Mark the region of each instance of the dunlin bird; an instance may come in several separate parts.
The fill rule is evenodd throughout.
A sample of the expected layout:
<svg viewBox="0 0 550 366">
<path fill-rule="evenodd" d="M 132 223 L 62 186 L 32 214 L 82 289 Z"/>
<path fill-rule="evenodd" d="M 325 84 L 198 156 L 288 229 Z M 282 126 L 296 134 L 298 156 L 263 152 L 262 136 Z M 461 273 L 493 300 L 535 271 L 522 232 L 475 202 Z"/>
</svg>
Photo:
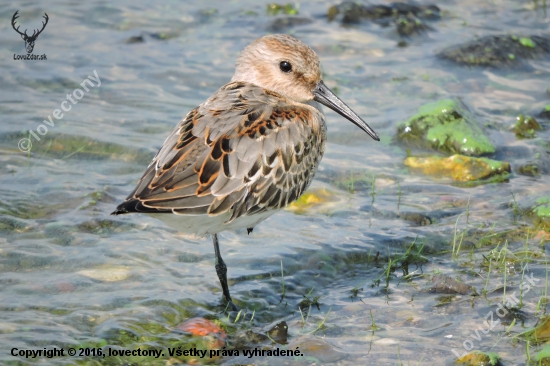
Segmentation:
<svg viewBox="0 0 550 366">
<path fill-rule="evenodd" d="M 234 309 L 227 282 L 227 268 L 221 256 L 217 234 L 223 230 L 247 228 L 249 233 L 259 223 L 297 199 L 307 188 L 311 182 L 324 152 L 326 137 L 326 125 L 324 115 L 318 103 L 325 105 L 357 125 L 374 139 L 379 140 L 375 132 L 322 82 L 318 57 L 312 49 L 300 41 L 288 35 L 269 35 L 256 40 L 246 47 L 237 60 L 235 73 L 231 81 L 213 94 L 210 98 L 187 114 L 168 137 L 131 194 L 112 214 L 116 215 L 134 212 L 147 213 L 166 222 L 170 226 L 181 232 L 212 236 L 216 258 L 215 267 L 226 300 Z"/>
</svg>

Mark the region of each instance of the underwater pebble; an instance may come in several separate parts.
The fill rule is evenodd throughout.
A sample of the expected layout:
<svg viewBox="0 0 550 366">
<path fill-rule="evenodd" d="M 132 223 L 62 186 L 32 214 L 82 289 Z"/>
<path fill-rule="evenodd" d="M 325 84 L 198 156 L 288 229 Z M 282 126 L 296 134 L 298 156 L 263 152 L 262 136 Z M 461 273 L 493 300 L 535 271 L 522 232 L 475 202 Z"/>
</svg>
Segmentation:
<svg viewBox="0 0 550 366">
<path fill-rule="evenodd" d="M 356 312 L 365 310 L 365 305 L 361 303 L 353 303 L 343 307 L 343 310 L 349 312 Z"/>
<path fill-rule="evenodd" d="M 389 338 L 383 338 L 372 342 L 376 345 L 385 346 L 390 346 L 395 345 L 400 343 L 397 340 Z"/>
<path fill-rule="evenodd" d="M 107 282 L 113 282 L 120 281 L 124 280 L 129 277 L 130 272 L 126 269 L 122 268 L 106 268 L 102 269 L 83 270 L 76 273 L 96 280 Z"/>
<path fill-rule="evenodd" d="M 56 287 L 59 291 L 60 292 L 73 292 L 75 289 L 75 287 L 70 283 L 66 281 L 63 281 L 56 283 Z"/>
<path fill-rule="evenodd" d="M 295 349 L 298 347 L 302 354 L 307 357 L 308 356 L 314 357 L 323 363 L 334 362 L 344 357 L 344 354 L 335 351 L 334 346 L 328 342 L 319 338 L 311 336 L 303 336 L 293 340 L 289 345 L 287 349 Z"/>
<path fill-rule="evenodd" d="M 448 276 L 441 274 L 436 274 L 432 279 L 432 284 L 431 291 L 436 293 L 453 294 L 461 294 L 465 295 L 473 292 L 473 287 L 467 285 L 461 282 L 455 280 Z"/>
</svg>

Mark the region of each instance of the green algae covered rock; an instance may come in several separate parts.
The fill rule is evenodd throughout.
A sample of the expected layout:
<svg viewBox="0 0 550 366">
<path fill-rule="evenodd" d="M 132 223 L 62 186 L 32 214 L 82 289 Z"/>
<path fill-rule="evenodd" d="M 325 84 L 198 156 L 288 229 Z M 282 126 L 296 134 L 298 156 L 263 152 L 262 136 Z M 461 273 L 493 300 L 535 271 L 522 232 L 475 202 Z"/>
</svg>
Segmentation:
<svg viewBox="0 0 550 366">
<path fill-rule="evenodd" d="M 535 357 L 536 365 L 546 366 L 550 366 L 550 345 L 548 345 L 539 352 Z"/>
<path fill-rule="evenodd" d="M 473 351 L 463 356 L 457 360 L 457 364 L 461 365 L 476 366 L 495 366 L 500 364 L 499 360 L 499 356 L 495 353 L 486 353 L 479 351 Z"/>
<path fill-rule="evenodd" d="M 397 138 L 410 146 L 434 149 L 446 153 L 478 156 L 495 152 L 495 148 L 479 127 L 477 121 L 464 104 L 459 99 L 447 99 L 427 104 L 419 108 L 420 112 L 398 127 Z"/>
<path fill-rule="evenodd" d="M 550 195 L 544 196 L 537 199 L 535 205 L 532 210 L 533 214 L 534 214 L 537 225 L 545 229 L 550 229 Z"/>
</svg>

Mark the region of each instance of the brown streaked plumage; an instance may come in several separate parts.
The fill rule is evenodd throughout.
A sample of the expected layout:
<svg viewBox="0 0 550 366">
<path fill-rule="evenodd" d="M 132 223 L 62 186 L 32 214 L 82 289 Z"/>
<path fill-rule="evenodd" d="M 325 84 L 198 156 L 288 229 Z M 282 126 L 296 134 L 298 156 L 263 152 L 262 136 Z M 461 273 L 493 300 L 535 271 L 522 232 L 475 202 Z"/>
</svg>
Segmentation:
<svg viewBox="0 0 550 366">
<path fill-rule="evenodd" d="M 326 126 L 324 116 L 317 102 L 324 104 L 350 120 L 378 140 L 374 131 L 330 91 L 322 82 L 318 58 L 312 49 L 296 39 L 286 35 L 272 35 L 258 39 L 246 47 L 238 59 L 236 70 L 231 82 L 221 88 L 202 104 L 188 113 L 168 137 L 131 194 L 112 214 L 116 215 L 132 212 L 149 213 L 183 232 L 212 235 L 216 254 L 216 267 L 225 297 L 233 306 L 227 285 L 226 268 L 219 251 L 217 233 L 228 229 L 247 228 L 250 232 L 254 226 L 296 199 L 307 189 L 317 169 L 323 154 L 326 140 Z"/>
</svg>

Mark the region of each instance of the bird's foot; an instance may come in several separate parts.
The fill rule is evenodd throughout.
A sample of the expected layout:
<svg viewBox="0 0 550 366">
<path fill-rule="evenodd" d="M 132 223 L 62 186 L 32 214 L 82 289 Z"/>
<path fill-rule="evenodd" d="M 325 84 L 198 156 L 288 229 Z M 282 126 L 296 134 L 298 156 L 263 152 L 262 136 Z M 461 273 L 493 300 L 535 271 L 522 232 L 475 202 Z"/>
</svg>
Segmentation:
<svg viewBox="0 0 550 366">
<path fill-rule="evenodd" d="M 225 310 L 230 310 L 236 312 L 240 311 L 239 307 L 235 305 L 233 301 L 230 298 L 229 300 L 225 299 L 224 299 L 226 302 L 226 306 Z"/>
</svg>

